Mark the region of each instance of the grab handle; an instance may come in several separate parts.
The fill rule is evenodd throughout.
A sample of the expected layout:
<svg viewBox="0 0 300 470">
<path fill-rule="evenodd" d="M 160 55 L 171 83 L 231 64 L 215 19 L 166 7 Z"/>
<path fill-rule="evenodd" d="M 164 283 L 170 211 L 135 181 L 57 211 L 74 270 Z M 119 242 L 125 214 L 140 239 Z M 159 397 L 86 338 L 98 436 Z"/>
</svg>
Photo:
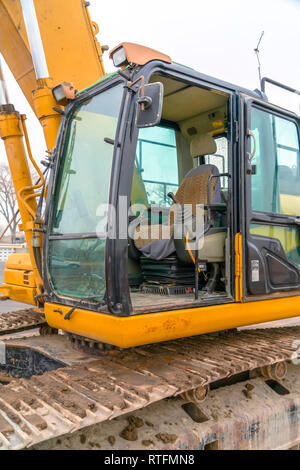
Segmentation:
<svg viewBox="0 0 300 470">
<path fill-rule="evenodd" d="M 254 133 L 250 130 L 248 130 L 248 135 L 247 133 L 248 137 L 249 137 L 253 139 L 254 147 L 253 152 L 248 154 L 248 157 L 250 163 L 251 161 L 254 157 L 256 153 L 257 146 L 256 143 L 256 139 Z"/>
</svg>

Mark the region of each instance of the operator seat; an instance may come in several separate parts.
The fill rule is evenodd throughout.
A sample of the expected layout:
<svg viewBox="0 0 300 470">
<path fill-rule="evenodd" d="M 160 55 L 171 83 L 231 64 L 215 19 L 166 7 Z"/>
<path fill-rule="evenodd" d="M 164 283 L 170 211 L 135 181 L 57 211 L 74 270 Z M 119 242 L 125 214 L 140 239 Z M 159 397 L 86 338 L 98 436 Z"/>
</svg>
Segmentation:
<svg viewBox="0 0 300 470">
<path fill-rule="evenodd" d="M 178 259 L 184 263 L 193 264 L 194 262 L 191 256 L 191 251 L 187 249 L 185 236 L 183 239 L 174 240 L 174 210 L 170 212 L 168 224 L 150 225 L 145 217 L 136 228 L 134 235 L 134 246 L 142 256 L 157 261 L 165 259 L 174 253 L 176 253 Z M 208 164 L 204 164 L 196 167 L 189 171 L 182 182 L 175 196 L 177 202 L 182 206 L 186 204 L 191 205 L 192 211 L 192 215 L 196 217 L 196 206 L 201 204 L 205 205 L 209 202 L 212 204 L 218 204 L 222 202 L 221 188 L 218 168 L 214 165 Z M 224 261 L 224 248 L 226 232 L 226 227 L 207 227 L 207 232 L 204 237 L 204 242 L 202 247 L 199 251 L 199 260 L 204 260 L 209 263 L 218 263 Z M 193 138 L 190 146 L 191 156 L 195 158 L 216 153 L 217 150 L 215 140 L 209 135 L 201 135 Z M 210 195 L 208 196 L 209 179 L 213 176 L 210 182 Z M 211 221 L 206 220 L 204 224 L 211 223 Z M 177 209 L 174 203 L 172 209 Z M 205 213 L 207 219 L 207 210 L 205 212 Z"/>
</svg>

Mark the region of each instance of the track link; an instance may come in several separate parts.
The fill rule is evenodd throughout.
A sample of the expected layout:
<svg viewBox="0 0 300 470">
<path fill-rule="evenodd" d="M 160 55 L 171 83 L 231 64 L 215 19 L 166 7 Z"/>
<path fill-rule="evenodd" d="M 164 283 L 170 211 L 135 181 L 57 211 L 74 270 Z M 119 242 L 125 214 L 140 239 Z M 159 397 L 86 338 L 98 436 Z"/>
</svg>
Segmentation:
<svg viewBox="0 0 300 470">
<path fill-rule="evenodd" d="M 42 314 L 37 312 L 32 309 L 25 309 L 12 312 L 4 313 L 0 315 L 0 336 L 2 336 L 41 327 L 46 324 L 45 318 Z"/>
<path fill-rule="evenodd" d="M 122 351 L 112 351 L 110 355 L 87 363 L 63 368 L 27 380 L 21 379 L 14 380 L 6 386 L 0 386 L 0 449 L 20 449 L 109 420 L 145 407 L 164 398 L 173 397 L 200 386 L 205 386 L 231 377 L 237 374 L 291 359 L 295 354 L 294 342 L 300 339 L 300 327 L 250 330 L 228 334 L 200 336 Z"/>
</svg>

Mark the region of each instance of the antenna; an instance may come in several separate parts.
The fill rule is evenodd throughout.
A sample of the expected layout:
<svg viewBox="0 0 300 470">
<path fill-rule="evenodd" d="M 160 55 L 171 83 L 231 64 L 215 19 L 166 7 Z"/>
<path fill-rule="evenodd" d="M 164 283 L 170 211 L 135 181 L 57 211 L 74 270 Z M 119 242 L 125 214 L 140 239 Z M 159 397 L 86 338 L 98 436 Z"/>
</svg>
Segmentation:
<svg viewBox="0 0 300 470">
<path fill-rule="evenodd" d="M 262 91 L 261 80 L 262 82 L 261 71 L 261 64 L 259 56 L 260 51 L 259 48 L 261 42 L 264 35 L 264 31 L 262 31 L 261 35 L 256 48 L 254 50 L 255 53 L 257 58 L 258 63 L 258 67 L 259 79 L 261 89 Z"/>
</svg>

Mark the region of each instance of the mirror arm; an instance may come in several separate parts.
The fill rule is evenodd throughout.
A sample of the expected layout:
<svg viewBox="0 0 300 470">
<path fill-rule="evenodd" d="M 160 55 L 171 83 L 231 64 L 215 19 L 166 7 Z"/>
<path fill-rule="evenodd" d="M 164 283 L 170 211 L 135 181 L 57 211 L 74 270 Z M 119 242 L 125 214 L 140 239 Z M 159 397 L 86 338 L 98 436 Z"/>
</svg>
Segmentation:
<svg viewBox="0 0 300 470">
<path fill-rule="evenodd" d="M 140 81 L 141 81 L 141 96 L 139 101 L 141 105 L 141 110 L 144 111 L 145 109 L 145 105 L 146 103 L 144 99 L 145 97 L 145 80 L 144 76 L 141 76 L 132 82 L 130 80 L 127 84 L 127 86 L 129 89 L 133 89 L 131 88 Z M 148 103 L 148 106 L 152 104 L 150 103 Z"/>
<path fill-rule="evenodd" d="M 131 77 L 131 73 L 128 69 L 122 70 L 124 69 L 118 69 L 117 72 L 121 77 L 125 78 L 127 82 L 130 81 Z"/>
<path fill-rule="evenodd" d="M 142 96 L 144 97 L 139 98 L 137 102 L 141 106 L 141 110 L 144 111 L 144 110 L 150 108 L 152 104 L 152 98 L 147 96 Z"/>
</svg>

